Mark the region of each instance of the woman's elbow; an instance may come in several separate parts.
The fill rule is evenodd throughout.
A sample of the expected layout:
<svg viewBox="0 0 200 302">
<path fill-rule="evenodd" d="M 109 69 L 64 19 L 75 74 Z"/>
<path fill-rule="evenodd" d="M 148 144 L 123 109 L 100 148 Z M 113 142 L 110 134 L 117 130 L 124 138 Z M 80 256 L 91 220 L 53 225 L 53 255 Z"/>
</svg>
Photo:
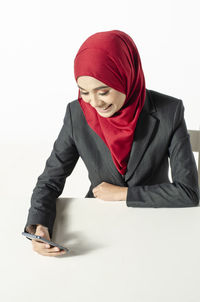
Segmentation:
<svg viewBox="0 0 200 302">
<path fill-rule="evenodd" d="M 196 190 L 190 188 L 186 188 L 188 189 L 185 189 L 185 194 L 187 195 L 188 205 L 189 206 L 194 207 L 199 205 L 199 200 L 200 196 L 199 195 L 199 188 L 194 189 Z"/>
<path fill-rule="evenodd" d="M 180 196 L 183 201 L 184 205 L 184 206 L 193 207 L 198 206 L 199 204 L 200 195 L 199 194 L 199 187 L 197 186 L 193 187 L 186 185 L 182 183 L 175 184 L 179 189 Z"/>
<path fill-rule="evenodd" d="M 194 197 L 191 201 L 193 206 L 199 206 L 199 193 L 196 193 Z"/>
</svg>

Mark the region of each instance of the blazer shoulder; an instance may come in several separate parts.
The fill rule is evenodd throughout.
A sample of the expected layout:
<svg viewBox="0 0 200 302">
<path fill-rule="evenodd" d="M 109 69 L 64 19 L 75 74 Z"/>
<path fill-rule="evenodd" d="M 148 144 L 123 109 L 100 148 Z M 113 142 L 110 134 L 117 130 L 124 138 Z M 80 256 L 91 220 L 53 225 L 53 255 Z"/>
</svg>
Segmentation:
<svg viewBox="0 0 200 302">
<path fill-rule="evenodd" d="M 71 111 L 78 111 L 80 109 L 80 105 L 78 101 L 78 99 L 76 99 L 71 101 L 66 105 L 69 106 Z"/>
<path fill-rule="evenodd" d="M 72 123 L 72 125 L 77 125 L 77 124 L 79 125 L 84 123 L 85 121 L 85 117 L 83 113 L 82 109 L 78 100 L 79 99 L 76 99 L 72 101 L 67 104 L 67 110 L 69 110 Z"/>
<path fill-rule="evenodd" d="M 153 90 L 148 89 L 148 90 L 151 100 L 153 100 L 154 104 L 157 104 L 157 106 L 160 104 L 169 104 L 174 105 L 172 104 L 178 105 L 176 104 L 182 101 L 181 99 L 170 95 L 164 94 L 164 93 Z"/>
<path fill-rule="evenodd" d="M 167 113 L 172 114 L 176 112 L 177 108 L 183 107 L 183 103 L 182 100 L 176 97 L 169 95 L 153 90 L 148 90 L 151 101 L 154 105 L 155 108 L 158 113 L 163 113 L 166 115 Z"/>
<path fill-rule="evenodd" d="M 70 101 L 67 105 L 67 110 L 69 110 L 71 115 L 74 116 L 75 114 L 75 116 L 79 115 L 82 111 L 80 105 L 78 101 L 78 99 L 74 99 L 76 100 Z"/>
</svg>

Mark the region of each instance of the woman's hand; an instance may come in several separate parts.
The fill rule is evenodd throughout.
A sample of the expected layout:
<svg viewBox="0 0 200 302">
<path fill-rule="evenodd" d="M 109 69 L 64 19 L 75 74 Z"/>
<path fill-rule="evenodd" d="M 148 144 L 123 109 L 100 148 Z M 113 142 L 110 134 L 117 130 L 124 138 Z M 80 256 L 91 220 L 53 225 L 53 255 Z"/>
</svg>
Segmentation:
<svg viewBox="0 0 200 302">
<path fill-rule="evenodd" d="M 95 197 L 106 201 L 119 201 L 123 200 L 126 201 L 128 187 L 123 187 L 114 185 L 106 182 L 102 182 L 92 190 L 93 193 Z"/>
<path fill-rule="evenodd" d="M 58 256 L 62 255 L 66 253 L 66 251 L 61 250 L 57 247 L 51 247 L 49 244 L 38 241 L 34 239 L 32 241 L 33 250 L 41 255 L 46 256 Z M 36 231 L 35 234 L 36 235 L 43 237 L 48 240 L 50 240 L 50 238 L 48 228 L 42 225 L 37 225 Z"/>
</svg>

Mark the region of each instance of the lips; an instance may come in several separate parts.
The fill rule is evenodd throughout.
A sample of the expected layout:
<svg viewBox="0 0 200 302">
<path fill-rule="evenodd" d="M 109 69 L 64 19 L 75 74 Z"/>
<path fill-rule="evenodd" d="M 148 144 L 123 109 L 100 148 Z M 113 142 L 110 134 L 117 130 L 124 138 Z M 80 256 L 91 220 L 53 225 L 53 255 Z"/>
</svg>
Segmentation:
<svg viewBox="0 0 200 302">
<path fill-rule="evenodd" d="M 109 110 L 109 108 L 113 105 L 111 104 L 108 106 L 104 109 L 102 108 L 104 107 L 101 108 L 96 109 L 101 112 L 105 112 L 105 111 Z"/>
<path fill-rule="evenodd" d="M 104 108 L 100 108 L 104 110 L 105 110 L 109 107 L 112 105 L 110 105 Z"/>
</svg>

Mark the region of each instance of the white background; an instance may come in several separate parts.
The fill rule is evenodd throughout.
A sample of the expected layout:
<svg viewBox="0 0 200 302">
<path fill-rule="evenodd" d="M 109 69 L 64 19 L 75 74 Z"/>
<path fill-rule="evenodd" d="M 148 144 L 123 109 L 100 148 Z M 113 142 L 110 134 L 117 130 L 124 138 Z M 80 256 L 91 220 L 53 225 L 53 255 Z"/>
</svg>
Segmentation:
<svg viewBox="0 0 200 302">
<path fill-rule="evenodd" d="M 1 1 L 0 10 L 0 48 L 1 118 L 1 141 L 23 143 L 53 142 L 61 125 L 67 103 L 77 98 L 77 87 L 74 79 L 73 68 L 73 61 L 79 47 L 88 36 L 98 31 L 117 29 L 127 32 L 134 40 L 138 48 L 141 57 L 147 88 L 156 90 L 182 99 L 185 106 L 185 115 L 189 128 L 197 130 L 200 126 L 200 119 L 197 111 L 200 95 L 199 89 L 200 53 L 200 33 L 199 0 L 183 1 L 172 0 L 164 1 L 155 0 L 151 1 L 95 1 L 47 1 L 41 0 L 37 1 L 8 1 Z"/>
<path fill-rule="evenodd" d="M 87 1 L 16 0 L 1 0 L 0 5 L 0 146 L 0 183 L 1 187 L 0 194 L 1 209 L 0 220 L 0 231 L 8 241 L 2 240 L 1 248 L 4 254 L 1 258 L 3 266 L 8 268 L 6 274 L 12 278 L 12 272 L 17 270 L 16 264 L 20 258 L 24 272 L 25 268 L 23 264 L 21 252 L 27 243 L 20 233 L 23 229 L 26 221 L 31 195 L 38 176 L 42 173 L 46 159 L 50 154 L 54 142 L 62 126 L 67 103 L 77 98 L 78 92 L 73 73 L 73 61 L 78 49 L 87 37 L 96 32 L 117 29 L 124 31 L 132 37 L 138 48 L 141 58 L 147 88 L 161 92 L 182 99 L 185 107 L 185 116 L 188 129 L 200 129 L 200 108 L 199 103 L 200 97 L 199 82 L 200 60 L 200 20 L 199 15 L 200 7 L 199 0 L 171 0 L 165 1 L 159 0 Z M 88 190 L 89 184 L 86 169 L 80 159 L 71 176 L 67 180 L 63 196 L 84 197 Z M 26 278 L 30 273 L 27 262 L 27 274 L 22 275 Z M 17 242 L 22 245 L 21 250 L 16 247 Z M 2 301 L 11 301 L 4 296 Z M 191 302 L 199 302 L 195 299 Z"/>
</svg>

